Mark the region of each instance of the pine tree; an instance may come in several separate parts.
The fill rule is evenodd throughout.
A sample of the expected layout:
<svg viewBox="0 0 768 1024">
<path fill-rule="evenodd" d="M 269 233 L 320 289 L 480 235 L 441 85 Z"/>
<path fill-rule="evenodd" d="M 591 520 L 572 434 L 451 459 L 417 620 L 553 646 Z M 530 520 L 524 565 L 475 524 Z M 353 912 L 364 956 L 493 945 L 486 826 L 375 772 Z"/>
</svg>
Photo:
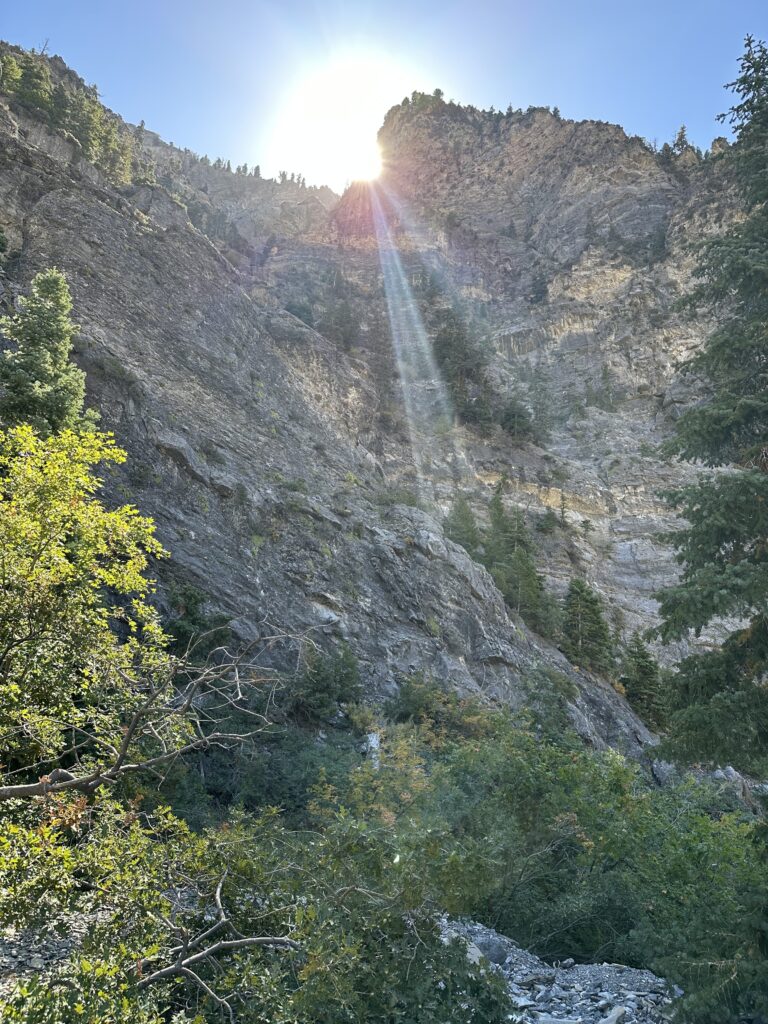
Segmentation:
<svg viewBox="0 0 768 1024">
<path fill-rule="evenodd" d="M 637 631 L 630 639 L 625 652 L 619 681 L 624 688 L 627 699 L 632 706 L 645 721 L 654 728 L 663 725 L 663 710 L 661 676 L 658 664 Z"/>
<path fill-rule="evenodd" d="M 465 495 L 459 491 L 444 524 L 445 533 L 450 539 L 464 547 L 467 552 L 474 558 L 477 554 L 480 544 L 480 535 L 473 511 Z"/>
<path fill-rule="evenodd" d="M 602 602 L 597 594 L 581 579 L 571 579 L 564 606 L 563 635 L 563 650 L 574 664 L 605 674 L 609 673 L 613 665 L 613 653 L 610 631 L 604 616 Z"/>
<path fill-rule="evenodd" d="M 489 527 L 483 539 L 483 563 L 490 572 L 509 607 L 518 613 L 530 627 L 544 635 L 553 635 L 557 625 L 557 617 L 554 604 L 544 588 L 543 580 L 536 567 L 533 541 L 520 509 L 507 513 L 502 499 L 507 480 L 502 479 L 496 487 L 489 506 Z"/>
<path fill-rule="evenodd" d="M 672 144 L 672 150 L 675 155 L 681 155 L 685 150 L 689 148 L 690 144 L 687 137 L 687 130 L 685 125 L 681 125 Z"/>
<path fill-rule="evenodd" d="M 85 389 L 85 374 L 69 361 L 73 338 L 79 329 L 70 318 L 72 303 L 70 294 L 64 275 L 55 268 L 41 272 L 33 279 L 29 296 L 19 300 L 19 311 L 10 317 L 0 318 L 0 328 L 16 346 L 0 362 L 0 420 L 6 427 L 27 421 L 42 435 L 91 423 L 95 417 L 92 411 L 83 416 Z"/>
<path fill-rule="evenodd" d="M 482 432 L 486 431 L 491 425 L 500 421 L 500 412 L 487 371 L 487 356 L 465 323 L 459 310 L 452 308 L 443 308 L 432 312 L 433 350 L 436 362 L 450 391 L 454 409 L 463 422 L 473 424 Z M 440 292 L 429 282 L 424 294 L 425 301 L 432 304 Z"/>
<path fill-rule="evenodd" d="M 11 54 L 5 54 L 0 57 L 0 92 L 7 94 L 13 94 L 16 90 L 22 74 L 21 69 L 15 57 Z"/>
<path fill-rule="evenodd" d="M 520 510 L 515 508 L 510 514 L 504 506 L 503 495 L 507 485 L 507 479 L 503 476 L 495 488 L 489 506 L 489 528 L 484 539 L 485 563 L 491 572 L 496 567 L 503 567 L 509 560 L 510 554 L 521 548 L 530 553 L 533 549 L 533 544 Z"/>
<path fill-rule="evenodd" d="M 558 518 L 553 508 L 547 508 L 542 516 L 536 521 L 536 530 L 542 534 L 549 535 L 553 533 L 559 524 Z"/>
<path fill-rule="evenodd" d="M 49 68 L 44 59 L 36 54 L 32 53 L 26 53 L 21 65 L 21 75 L 15 90 L 16 98 L 21 105 L 34 112 L 49 114 L 52 106 L 53 90 Z"/>
<path fill-rule="evenodd" d="M 82 146 L 84 156 L 91 162 L 97 162 L 101 154 L 104 131 L 104 112 L 101 104 L 83 91 L 79 90 L 73 94 L 70 100 L 66 126 Z"/>
<path fill-rule="evenodd" d="M 70 99 L 68 94 L 63 85 L 57 84 L 53 91 L 51 105 L 50 120 L 53 127 L 64 130 L 69 130 L 69 121 Z"/>
<path fill-rule="evenodd" d="M 533 419 L 529 409 L 518 396 L 512 395 L 506 401 L 501 410 L 499 417 L 499 424 L 515 441 L 536 440 L 536 431 Z"/>
<path fill-rule="evenodd" d="M 739 99 L 729 113 L 737 140 L 722 159 L 742 195 L 745 216 L 734 227 L 708 241 L 700 250 L 696 272 L 699 282 L 691 297 L 691 304 L 712 306 L 721 321 L 688 368 L 708 382 L 709 399 L 684 414 L 678 421 L 674 448 L 680 456 L 712 466 L 731 464 L 733 471 L 714 476 L 702 475 L 697 482 L 672 494 L 688 524 L 672 537 L 683 570 L 680 583 L 661 593 L 662 637 L 668 640 L 699 632 L 714 618 L 733 617 L 747 622 L 728 637 L 721 649 L 685 659 L 672 681 L 670 728 L 673 747 L 681 755 L 758 770 L 768 766 L 768 575 L 768 364 L 765 357 L 768 328 L 768 184 L 765 155 L 768 150 L 768 51 L 764 43 L 747 38 L 738 78 L 730 87 Z"/>
</svg>

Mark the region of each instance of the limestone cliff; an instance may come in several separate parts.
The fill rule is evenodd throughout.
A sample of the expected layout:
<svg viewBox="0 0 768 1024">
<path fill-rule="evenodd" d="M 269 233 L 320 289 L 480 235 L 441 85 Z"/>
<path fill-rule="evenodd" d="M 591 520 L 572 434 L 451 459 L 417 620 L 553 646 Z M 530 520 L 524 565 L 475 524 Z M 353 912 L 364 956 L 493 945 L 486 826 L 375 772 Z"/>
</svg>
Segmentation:
<svg viewBox="0 0 768 1024">
<path fill-rule="evenodd" d="M 410 432 L 390 346 L 391 316 L 366 192 L 356 188 L 335 206 L 332 193 L 230 174 L 126 125 L 157 177 L 117 187 L 90 165 L 74 143 L 0 98 L 0 221 L 12 251 L 0 276 L 0 300 L 8 306 L 37 270 L 55 263 L 68 273 L 82 330 L 77 357 L 88 376 L 91 400 L 131 458 L 107 483 L 112 499 L 133 501 L 154 517 L 174 564 L 160 576 L 166 586 L 181 577 L 205 591 L 210 610 L 228 614 L 239 637 L 261 641 L 264 663 L 290 669 L 305 639 L 325 644 L 345 639 L 359 656 L 370 693 L 388 692 L 408 673 L 422 669 L 462 690 L 488 693 L 515 706 L 545 700 L 564 704 L 585 739 L 638 753 L 650 735 L 610 685 L 578 670 L 510 613 L 487 572 L 443 535 L 441 522 L 458 481 L 482 507 L 501 472 L 510 476 L 513 499 L 531 511 L 563 503 L 571 523 L 589 520 L 593 531 L 571 530 L 566 541 L 546 541 L 544 554 L 550 586 L 562 590 L 573 572 L 584 574 L 624 616 L 627 630 L 653 622 L 652 592 L 673 570 L 656 536 L 669 520 L 655 492 L 683 472 L 652 454 L 680 399 L 676 362 L 699 342 L 706 325 L 684 322 L 672 307 L 688 276 L 685 239 L 720 216 L 710 169 L 694 159 L 663 168 L 654 154 L 614 126 L 565 122 L 544 111 L 504 117 L 440 104 L 390 111 L 381 133 L 387 167 L 380 189 L 389 231 L 409 288 L 438 273 L 444 293 L 461 296 L 492 361 L 495 386 L 550 405 L 554 413 L 547 447 L 514 445 L 501 431 L 484 438 L 451 422 L 420 440 Z M 412 442 L 430 447 L 416 478 Z"/>
</svg>

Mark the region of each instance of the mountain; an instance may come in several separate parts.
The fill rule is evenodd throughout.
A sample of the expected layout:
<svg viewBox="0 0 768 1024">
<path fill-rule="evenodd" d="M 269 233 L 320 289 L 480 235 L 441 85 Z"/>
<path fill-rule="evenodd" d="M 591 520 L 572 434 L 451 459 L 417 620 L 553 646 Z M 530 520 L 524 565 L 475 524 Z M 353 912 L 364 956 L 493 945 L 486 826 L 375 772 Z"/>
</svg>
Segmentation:
<svg viewBox="0 0 768 1024">
<path fill-rule="evenodd" d="M 354 183 L 344 194 L 199 156 L 112 112 L 63 60 L 0 46 L 0 367 L 2 550 L 0 704 L 4 830 L 0 842 L 0 1001 L 3 1020 L 243 1021 L 487 1024 L 502 1020 L 651 1024 L 673 1019 L 759 1024 L 766 1016 L 764 785 L 727 766 L 761 731 L 760 667 L 731 693 L 722 687 L 722 655 L 744 658 L 742 623 L 720 623 L 690 642 L 653 646 L 657 593 L 679 573 L 663 535 L 677 524 L 662 492 L 696 478 L 697 466 L 667 459 L 667 440 L 698 416 L 717 380 L 695 379 L 682 365 L 713 336 L 729 347 L 734 335 L 681 301 L 691 292 L 697 242 L 714 237 L 709 252 L 746 240 L 745 279 L 759 264 L 763 207 L 749 221 L 727 166 L 761 167 L 765 129 L 738 139 L 729 162 L 688 146 L 683 133 L 659 151 L 611 124 L 565 121 L 555 109 L 483 111 L 417 92 L 385 115 L 379 137 L 385 164 L 379 181 Z M 720 582 L 743 555 L 762 557 L 737 472 L 702 486 L 731 490 L 734 528 L 717 502 L 703 503 L 705 580 L 685 578 L 696 628 L 724 607 Z M 729 698 L 682 709 L 729 741 L 708 759 L 676 746 L 674 700 L 689 687 Z M 744 95 L 764 89 L 768 50 L 747 39 Z M 740 280 L 747 305 L 758 298 L 748 352 L 759 368 L 764 310 L 751 280 Z M 700 647 L 714 652 L 665 677 L 661 667 Z"/>
<path fill-rule="evenodd" d="M 328 646 L 345 640 L 360 660 L 368 694 L 386 695 L 407 675 L 425 671 L 460 691 L 487 694 L 515 706 L 568 694 L 571 719 L 591 744 L 616 744 L 638 756 L 651 735 L 611 684 L 570 664 L 552 643 L 535 634 L 508 608 L 488 572 L 445 536 L 442 523 L 459 486 L 483 520 L 494 484 L 509 479 L 505 501 L 536 522 L 550 508 L 570 527 L 540 538 L 539 565 L 551 592 L 562 596 L 572 575 L 584 576 L 602 595 L 623 635 L 655 623 L 654 591 L 674 577 L 674 566 L 658 535 L 672 522 L 657 492 L 690 472 L 661 460 L 656 451 L 680 405 L 692 399 L 676 368 L 709 328 L 674 311 L 691 271 L 687 245 L 729 214 L 716 169 L 690 149 L 664 159 L 612 124 L 566 121 L 546 110 L 487 112 L 417 95 L 387 114 L 380 135 L 386 169 L 378 185 L 353 185 L 344 195 L 233 173 L 106 113 L 134 154 L 130 180 L 120 180 L 88 159 L 81 141 L 0 98 L 0 219 L 10 254 L 0 278 L 1 299 L 8 308 L 36 271 L 54 264 L 67 272 L 81 329 L 76 358 L 87 374 L 90 401 L 130 455 L 127 466 L 107 482 L 114 500 L 131 500 L 154 517 L 173 564 L 158 569 L 167 607 L 174 587 L 193 585 L 211 616 L 226 614 L 240 639 L 263 643 L 265 663 L 290 670 L 306 637 Z M 488 387 L 499 402 L 513 394 L 540 425 L 536 442 L 460 421 L 433 365 L 391 343 L 428 346 L 435 321 L 456 302 L 483 357 Z M 48 63 L 55 83 L 68 90 L 85 87 L 56 57 Z"/>
</svg>

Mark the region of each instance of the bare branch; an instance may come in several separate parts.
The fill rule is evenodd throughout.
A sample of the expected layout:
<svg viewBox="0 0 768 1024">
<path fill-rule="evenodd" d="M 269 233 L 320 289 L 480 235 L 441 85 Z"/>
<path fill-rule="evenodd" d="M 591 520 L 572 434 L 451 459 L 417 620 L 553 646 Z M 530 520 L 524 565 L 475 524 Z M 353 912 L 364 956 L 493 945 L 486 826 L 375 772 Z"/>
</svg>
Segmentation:
<svg viewBox="0 0 768 1024">
<path fill-rule="evenodd" d="M 225 999 L 217 995 L 198 975 L 188 968 L 182 966 L 177 973 L 192 979 L 217 1005 L 227 1010 L 231 1024 L 235 1024 L 235 1015 L 230 1003 Z"/>
<path fill-rule="evenodd" d="M 178 658 L 169 659 L 159 670 L 137 678 L 121 670 L 120 680 L 131 689 L 136 699 L 117 735 L 62 722 L 60 727 L 77 731 L 78 742 L 57 758 L 51 757 L 49 764 L 59 763 L 65 754 L 77 761 L 68 771 L 59 767 L 31 782 L 0 785 L 0 802 L 16 799 L 24 800 L 75 791 L 91 793 L 103 785 L 113 784 L 123 775 L 145 770 L 162 777 L 158 770 L 173 763 L 177 758 L 213 747 L 224 747 L 250 742 L 270 724 L 265 715 L 246 705 L 250 693 L 263 694 L 265 678 L 254 674 L 252 661 L 245 661 L 248 650 L 234 657 L 223 647 L 214 652 L 217 659 L 227 656 L 229 660 L 197 666 Z M 249 719 L 248 727 L 235 732 L 222 727 L 234 712 Z M 100 753 L 82 766 L 79 755 L 90 746 Z M 38 762 L 23 769 L 14 769 L 12 775 L 31 774 L 46 762 Z"/>
</svg>

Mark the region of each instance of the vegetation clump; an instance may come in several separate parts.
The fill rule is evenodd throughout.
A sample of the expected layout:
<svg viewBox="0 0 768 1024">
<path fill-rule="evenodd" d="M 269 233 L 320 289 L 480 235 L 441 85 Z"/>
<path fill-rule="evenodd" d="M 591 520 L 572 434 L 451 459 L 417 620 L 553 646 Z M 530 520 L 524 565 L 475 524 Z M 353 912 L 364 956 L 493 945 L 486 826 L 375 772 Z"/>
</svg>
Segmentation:
<svg viewBox="0 0 768 1024">
<path fill-rule="evenodd" d="M 44 55 L 31 50 L 20 53 L 18 57 L 9 51 L 0 56 L 0 91 L 12 97 L 23 110 L 46 121 L 53 128 L 66 132 L 78 142 L 86 159 L 93 163 L 118 185 L 133 180 L 134 149 L 132 134 L 101 103 L 95 88 L 77 84 L 54 83 L 48 62 Z"/>
<path fill-rule="evenodd" d="M 19 298 L 19 310 L 9 317 L 0 318 L 0 328 L 15 347 L 5 352 L 0 362 L 0 422 L 11 425 L 29 422 L 39 433 L 46 434 L 64 429 L 83 428 L 95 422 L 95 413 L 83 413 L 85 390 L 85 374 L 70 362 L 74 337 L 79 329 L 71 320 L 72 300 L 66 280 L 60 271 L 51 268 L 34 277 L 28 296 Z"/>
<path fill-rule="evenodd" d="M 564 606 L 563 627 L 563 649 L 573 663 L 598 672 L 607 674 L 612 670 L 614 662 L 613 645 L 609 627 L 604 615 L 603 605 L 599 596 L 582 580 L 575 578 L 570 583 Z"/>
<path fill-rule="evenodd" d="M 749 37 L 733 89 L 738 98 L 729 115 L 737 139 L 722 159 L 741 196 L 745 215 L 734 226 L 705 242 L 699 252 L 696 274 L 700 280 L 689 302 L 714 308 L 721 322 L 687 367 L 708 383 L 708 399 L 681 415 L 671 447 L 680 456 L 712 466 L 729 465 L 729 472 L 701 476 L 698 481 L 669 495 L 687 524 L 670 537 L 683 568 L 680 582 L 661 593 L 662 637 L 668 640 L 699 633 L 712 620 L 732 617 L 745 623 L 730 634 L 722 646 L 684 659 L 670 682 L 670 750 L 687 759 L 697 758 L 712 764 L 731 764 L 763 775 L 768 767 L 768 618 L 765 613 L 768 600 L 768 393 L 765 386 L 765 340 L 768 323 L 768 190 L 765 172 L 765 151 L 768 144 L 768 49 Z"/>
<path fill-rule="evenodd" d="M 466 496 L 459 492 L 444 523 L 446 536 L 460 544 L 489 570 L 509 607 L 521 616 L 532 628 L 546 636 L 554 636 L 558 630 L 559 618 L 557 606 L 544 587 L 543 579 L 536 567 L 534 541 L 520 510 L 506 511 L 503 499 L 506 481 L 502 479 L 495 489 L 488 508 L 489 523 L 485 530 L 479 528 Z"/>
</svg>

